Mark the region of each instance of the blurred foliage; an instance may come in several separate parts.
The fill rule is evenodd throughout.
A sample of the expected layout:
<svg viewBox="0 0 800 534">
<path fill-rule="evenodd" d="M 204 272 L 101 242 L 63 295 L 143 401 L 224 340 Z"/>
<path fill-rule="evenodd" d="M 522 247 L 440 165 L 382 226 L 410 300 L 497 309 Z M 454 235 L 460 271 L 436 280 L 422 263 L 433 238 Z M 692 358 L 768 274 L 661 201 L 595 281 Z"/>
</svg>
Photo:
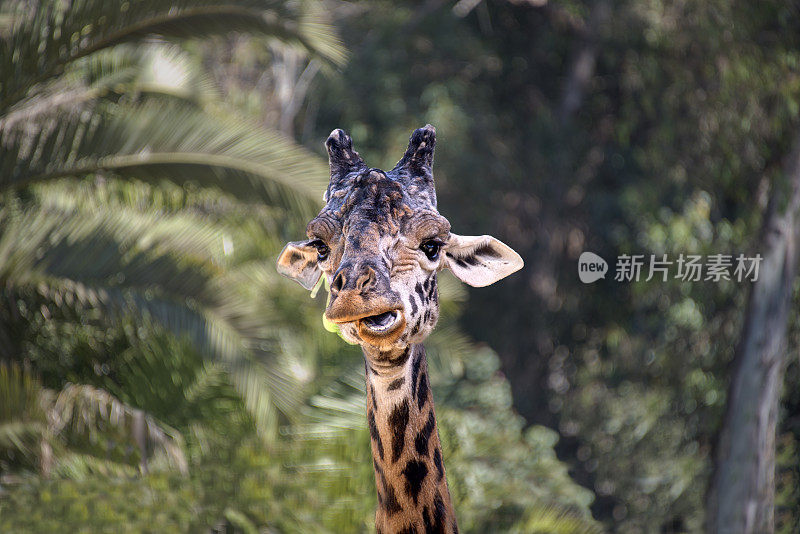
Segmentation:
<svg viewBox="0 0 800 534">
<path fill-rule="evenodd" d="M 671 280 L 621 284 L 609 277 L 592 285 L 581 284 L 575 272 L 578 255 L 588 249 L 610 261 L 622 254 L 670 254 L 756 254 L 760 221 L 771 188 L 780 186 L 781 161 L 796 133 L 800 108 L 800 19 L 796 7 L 782 2 L 588 2 L 565 0 L 545 2 L 361 2 L 340 9 L 342 34 L 352 54 L 342 76 L 327 80 L 310 93 L 308 107 L 297 123 L 318 125 L 303 135 L 317 139 L 339 124 L 351 128 L 355 144 L 373 165 L 392 165 L 406 131 L 427 122 L 437 125 L 436 179 L 441 212 L 450 219 L 456 233 L 497 235 L 523 255 L 527 268 L 492 288 L 471 290 L 462 326 L 497 351 L 514 393 L 514 404 L 528 422 L 556 429 L 561 438 L 555 448 L 575 479 L 597 495 L 591 511 L 608 529 L 620 532 L 696 532 L 702 529 L 704 498 L 713 443 L 725 403 L 729 369 L 748 285 Z M 798 405 L 794 395 L 797 375 L 788 374 L 779 454 L 782 458 L 779 521 L 787 533 L 799 523 L 793 487 Z"/>
<path fill-rule="evenodd" d="M 145 468 L 149 462 L 184 472 L 186 468 L 182 438 L 175 430 L 158 424 L 150 415 L 123 403 L 105 391 L 86 385 L 67 384 L 63 390 L 56 392 L 43 388 L 31 375 L 14 364 L 4 365 L 0 365 L 0 391 L 3 397 L 2 425 L 0 425 L 0 466 L 5 471 L 13 471 L 21 466 L 40 471 L 45 477 L 54 473 L 73 476 L 91 472 L 114 475 L 129 475 L 136 472 L 135 467 Z"/>
<path fill-rule="evenodd" d="M 4 1 L 0 14 L 0 328 L 0 532 L 141 532 L 154 530 L 192 532 L 348 532 L 371 530 L 376 500 L 364 413 L 361 352 L 321 328 L 322 299 L 314 300 L 276 275 L 273 260 L 285 241 L 297 238 L 317 206 L 328 175 L 323 161 L 290 139 L 312 81 L 333 80 L 346 55 L 319 2 L 189 0 L 178 2 L 38 2 Z M 429 349 L 447 465 L 463 532 L 480 532 L 498 525 L 522 532 L 588 532 L 598 529 L 588 512 L 593 493 L 574 484 L 553 451 L 558 434 L 541 426 L 528 428 L 516 412 L 496 355 L 463 335 L 456 322 L 466 293 L 453 278 L 441 281 L 443 318 Z"/>
</svg>

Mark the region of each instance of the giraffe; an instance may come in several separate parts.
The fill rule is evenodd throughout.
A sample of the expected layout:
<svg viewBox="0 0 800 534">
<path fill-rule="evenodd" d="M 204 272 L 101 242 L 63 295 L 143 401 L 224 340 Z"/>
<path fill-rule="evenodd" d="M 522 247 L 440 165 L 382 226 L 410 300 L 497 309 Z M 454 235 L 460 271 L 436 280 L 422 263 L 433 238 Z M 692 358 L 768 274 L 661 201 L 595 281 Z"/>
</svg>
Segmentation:
<svg viewBox="0 0 800 534">
<path fill-rule="evenodd" d="M 432 169 L 435 140 L 435 127 L 428 125 L 412 132 L 406 152 L 390 172 L 368 167 L 353 148 L 351 138 L 341 129 L 334 130 L 326 141 L 331 177 L 323 197 L 326 206 L 307 225 L 307 240 L 288 243 L 278 257 L 278 271 L 311 291 L 324 273 L 328 281 L 330 294 L 324 317 L 337 324 L 344 339 L 360 345 L 365 359 L 367 415 L 378 501 L 375 519 L 377 533 L 458 532 L 443 462 L 423 343 L 436 324 L 439 314 L 437 271 L 448 267 L 458 279 L 472 286 L 486 286 L 520 269 L 524 262 L 514 250 L 491 236 L 463 236 L 451 233 L 449 221 L 438 213 Z"/>
</svg>

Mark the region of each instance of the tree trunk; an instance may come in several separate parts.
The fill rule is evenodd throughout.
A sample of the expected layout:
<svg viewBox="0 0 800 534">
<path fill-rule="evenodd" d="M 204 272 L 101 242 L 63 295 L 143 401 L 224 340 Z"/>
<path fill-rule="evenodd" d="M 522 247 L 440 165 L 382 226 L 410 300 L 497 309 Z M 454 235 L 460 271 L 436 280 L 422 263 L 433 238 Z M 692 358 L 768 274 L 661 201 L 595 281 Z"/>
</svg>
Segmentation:
<svg viewBox="0 0 800 534">
<path fill-rule="evenodd" d="M 707 532 L 716 534 L 749 533 L 765 534 L 774 532 L 775 441 L 779 403 L 787 348 L 786 334 L 793 284 L 797 271 L 797 239 L 800 234 L 800 138 L 787 160 L 784 177 L 774 186 L 764 223 L 762 241 L 762 260 L 757 281 L 753 284 L 745 315 L 743 332 L 736 350 L 725 416 L 716 449 L 715 464 L 707 501 Z"/>
</svg>

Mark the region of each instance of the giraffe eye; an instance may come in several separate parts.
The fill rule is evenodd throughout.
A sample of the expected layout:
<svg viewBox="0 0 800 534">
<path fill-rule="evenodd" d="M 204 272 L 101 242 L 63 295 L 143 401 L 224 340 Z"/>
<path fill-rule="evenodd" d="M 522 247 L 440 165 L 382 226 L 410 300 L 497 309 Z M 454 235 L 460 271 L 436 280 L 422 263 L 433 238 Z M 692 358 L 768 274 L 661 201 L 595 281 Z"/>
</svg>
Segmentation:
<svg viewBox="0 0 800 534">
<path fill-rule="evenodd" d="M 315 240 L 308 244 L 314 247 L 317 251 L 318 257 L 318 261 L 320 262 L 324 261 L 328 258 L 330 250 L 328 246 L 320 239 Z"/>
<path fill-rule="evenodd" d="M 438 259 L 440 250 L 442 246 L 442 243 L 434 240 L 429 240 L 424 242 L 420 246 L 420 250 L 426 255 L 429 260 L 434 261 Z"/>
</svg>

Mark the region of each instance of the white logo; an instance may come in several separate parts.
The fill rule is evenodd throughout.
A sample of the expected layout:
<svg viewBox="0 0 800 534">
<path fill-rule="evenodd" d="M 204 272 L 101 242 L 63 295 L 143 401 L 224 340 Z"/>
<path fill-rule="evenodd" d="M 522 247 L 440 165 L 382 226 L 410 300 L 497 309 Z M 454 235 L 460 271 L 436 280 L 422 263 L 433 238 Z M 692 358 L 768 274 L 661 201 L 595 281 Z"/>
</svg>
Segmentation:
<svg viewBox="0 0 800 534">
<path fill-rule="evenodd" d="M 646 254 L 622 254 L 617 257 L 614 281 L 619 282 L 638 282 L 642 280 L 648 282 L 655 278 L 665 282 L 671 279 L 692 282 L 736 282 L 757 281 L 760 263 L 763 259 L 760 254 L 750 257 L 741 254 L 737 256 L 730 254 L 712 254 L 705 256 L 681 253 L 676 260 L 670 259 L 668 254 L 649 254 L 649 262 Z M 585 283 L 592 283 L 601 278 L 605 278 L 608 271 L 608 265 L 604 259 L 591 252 L 583 252 L 578 259 L 578 272 L 580 280 Z M 671 271 L 677 271 L 673 276 Z"/>
<path fill-rule="evenodd" d="M 604 278 L 608 270 L 608 264 L 604 259 L 596 254 L 587 251 L 581 254 L 578 261 L 578 273 L 581 281 L 588 284 L 596 281 L 601 278 Z"/>
</svg>

